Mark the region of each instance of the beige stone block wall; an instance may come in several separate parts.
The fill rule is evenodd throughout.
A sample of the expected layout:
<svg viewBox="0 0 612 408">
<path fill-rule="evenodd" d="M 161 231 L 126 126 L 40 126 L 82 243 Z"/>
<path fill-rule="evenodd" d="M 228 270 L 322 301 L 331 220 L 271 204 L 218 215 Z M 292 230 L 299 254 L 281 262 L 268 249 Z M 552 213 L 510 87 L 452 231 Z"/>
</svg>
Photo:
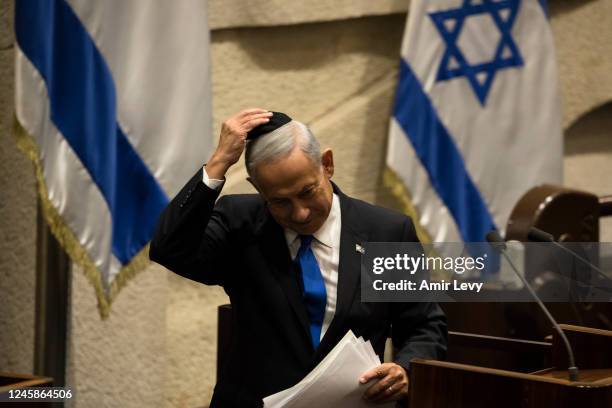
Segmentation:
<svg viewBox="0 0 612 408">
<path fill-rule="evenodd" d="M 612 184 L 610 176 L 612 172 L 612 101 L 604 106 L 594 110 L 577 121 L 567 130 L 566 135 L 564 169 L 566 186 L 590 192 L 600 196 L 607 195 L 612 195 Z M 600 218 L 600 242 L 612 242 L 612 217 Z"/>
<path fill-rule="evenodd" d="M 71 314 L 69 322 L 69 335 L 67 371 L 67 382 L 76 394 L 70 405 L 74 407 L 147 407 L 168 406 L 165 402 L 168 380 L 168 339 L 166 327 L 166 312 L 168 308 L 168 273 L 161 266 L 153 265 L 131 281 L 123 290 L 114 303 L 110 317 L 104 321 L 100 319 L 95 296 L 91 286 L 80 269 L 75 266 L 72 271 L 71 302 Z"/>
<path fill-rule="evenodd" d="M 13 1 L 5 1 L 0 4 L 0 370 L 12 370 L 22 372 L 31 372 L 33 368 L 34 332 L 34 313 L 36 234 L 36 206 L 35 181 L 29 160 L 18 151 L 11 133 L 11 127 L 13 115 L 14 60 L 13 37 Z"/>
<path fill-rule="evenodd" d="M 607 175 L 612 174 L 612 109 L 611 105 L 601 106 L 612 100 L 612 0 L 569 0 L 565 1 L 550 1 L 550 11 L 558 61 L 563 114 L 563 126 L 565 130 L 564 184 L 570 187 L 592 192 L 599 195 L 612 194 L 612 186 Z M 605 218 L 600 223 L 600 241 L 612 241 L 612 218 Z"/>
<path fill-rule="evenodd" d="M 552 25 L 556 46 L 557 57 L 559 64 L 560 87 L 562 91 L 563 113 L 563 126 L 565 130 L 581 116 L 591 110 L 612 99 L 612 76 L 610 72 L 612 65 L 612 0 L 549 0 Z"/>
<path fill-rule="evenodd" d="M 384 15 L 403 12 L 407 12 L 410 0 L 311 0 L 297 1 L 275 0 L 208 0 L 209 18 L 209 25 L 212 30 L 226 28 L 260 26 L 283 26 L 304 23 L 339 20 L 374 15 Z"/>
<path fill-rule="evenodd" d="M 228 303 L 227 297 L 220 287 L 208 287 L 188 280 L 171 273 L 168 280 L 169 296 L 169 301 L 166 314 L 167 318 L 167 350 L 168 358 L 166 398 L 169 407 L 198 407 L 206 406 L 211 399 L 213 388 L 216 378 L 216 356 L 217 306 Z"/>
</svg>

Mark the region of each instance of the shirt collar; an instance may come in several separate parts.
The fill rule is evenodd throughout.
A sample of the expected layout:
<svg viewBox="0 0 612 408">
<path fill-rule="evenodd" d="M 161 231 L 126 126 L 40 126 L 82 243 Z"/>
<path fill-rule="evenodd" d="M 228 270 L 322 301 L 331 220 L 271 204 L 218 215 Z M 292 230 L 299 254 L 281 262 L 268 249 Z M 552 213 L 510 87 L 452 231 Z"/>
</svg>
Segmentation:
<svg viewBox="0 0 612 408">
<path fill-rule="evenodd" d="M 332 206 L 329 215 L 321 227 L 312 235 L 316 240 L 325 246 L 332 248 L 334 247 L 333 232 L 333 227 L 337 221 L 340 215 L 340 206 L 339 197 L 334 192 L 332 200 Z M 299 235 L 294 231 L 288 228 L 284 228 L 285 237 L 290 246 L 298 239 Z"/>
</svg>

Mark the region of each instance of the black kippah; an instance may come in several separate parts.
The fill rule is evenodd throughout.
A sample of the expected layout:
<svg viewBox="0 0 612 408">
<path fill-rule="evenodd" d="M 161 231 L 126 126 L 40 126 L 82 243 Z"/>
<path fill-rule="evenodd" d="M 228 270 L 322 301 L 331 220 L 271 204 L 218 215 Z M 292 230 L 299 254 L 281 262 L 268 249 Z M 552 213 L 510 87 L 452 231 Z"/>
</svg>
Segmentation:
<svg viewBox="0 0 612 408">
<path fill-rule="evenodd" d="M 273 115 L 268 122 L 258 126 L 252 129 L 247 135 L 247 140 L 253 140 L 264 134 L 269 133 L 275 130 L 288 123 L 292 120 L 289 116 L 281 112 L 271 112 Z"/>
</svg>

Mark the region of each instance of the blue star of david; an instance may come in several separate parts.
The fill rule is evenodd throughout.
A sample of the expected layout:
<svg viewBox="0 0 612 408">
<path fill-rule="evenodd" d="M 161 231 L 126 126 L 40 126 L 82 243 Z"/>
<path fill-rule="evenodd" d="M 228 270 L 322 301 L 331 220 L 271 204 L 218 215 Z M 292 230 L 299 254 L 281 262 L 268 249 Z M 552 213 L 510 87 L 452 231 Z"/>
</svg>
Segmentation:
<svg viewBox="0 0 612 408">
<path fill-rule="evenodd" d="M 436 80 L 445 81 L 460 77 L 466 77 L 480 103 L 484 106 L 490 89 L 497 71 L 513 67 L 523 66 L 523 60 L 517 46 L 512 37 L 511 32 L 520 4 L 520 0 L 464 0 L 462 6 L 452 9 L 430 13 L 429 15 L 446 45 L 446 49 L 441 61 Z M 499 43 L 496 48 L 493 60 L 473 65 L 469 63 L 457 43 L 459 36 L 467 18 L 481 14 L 489 14 L 501 35 Z"/>
</svg>

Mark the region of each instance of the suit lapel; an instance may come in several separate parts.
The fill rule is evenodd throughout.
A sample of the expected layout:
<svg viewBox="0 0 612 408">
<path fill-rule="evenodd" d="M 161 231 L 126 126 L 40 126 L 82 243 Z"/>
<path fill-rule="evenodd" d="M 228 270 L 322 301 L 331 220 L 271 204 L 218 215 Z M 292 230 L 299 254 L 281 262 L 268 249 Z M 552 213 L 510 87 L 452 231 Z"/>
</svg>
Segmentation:
<svg viewBox="0 0 612 408">
<path fill-rule="evenodd" d="M 299 276 L 299 272 L 291 260 L 289 252 L 282 228 L 267 213 L 262 230 L 261 243 L 263 251 L 271 266 L 271 271 L 284 292 L 303 330 L 303 334 L 308 337 L 308 343 L 311 344 L 310 335 L 309 322 L 306 309 L 302 297 L 302 292 L 298 282 Z"/>
<path fill-rule="evenodd" d="M 367 240 L 367 236 L 356 229 L 360 222 L 359 215 L 352 204 L 351 198 L 345 195 L 334 184 L 334 191 L 340 197 L 341 217 L 341 229 L 338 273 L 337 302 L 334 317 L 319 346 L 315 357 L 317 361 L 332 348 L 343 335 L 344 320 L 349 312 L 359 286 L 361 271 L 361 254 L 357 251 L 356 246 L 361 245 Z"/>
</svg>

